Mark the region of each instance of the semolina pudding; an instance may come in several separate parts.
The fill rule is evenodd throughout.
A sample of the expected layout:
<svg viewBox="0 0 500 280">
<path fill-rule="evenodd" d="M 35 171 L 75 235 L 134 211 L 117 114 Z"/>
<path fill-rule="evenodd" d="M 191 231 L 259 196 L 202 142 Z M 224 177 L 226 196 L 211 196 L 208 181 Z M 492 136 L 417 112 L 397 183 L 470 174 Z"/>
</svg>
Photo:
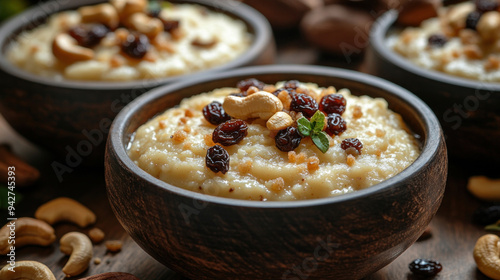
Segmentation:
<svg viewBox="0 0 500 280">
<path fill-rule="evenodd" d="M 364 189 L 394 176 L 410 165 L 420 154 L 419 143 L 406 126 L 400 115 L 391 111 L 384 99 L 352 95 L 348 89 L 322 88 L 315 84 L 290 81 L 269 85 L 254 79 L 248 79 L 239 82 L 236 88 L 221 88 L 184 99 L 179 106 L 170 109 L 139 127 L 129 145 L 128 152 L 131 159 L 142 169 L 153 176 L 172 185 L 196 192 L 223 197 L 250 200 L 275 201 L 288 201 L 329 197 Z"/>
</svg>

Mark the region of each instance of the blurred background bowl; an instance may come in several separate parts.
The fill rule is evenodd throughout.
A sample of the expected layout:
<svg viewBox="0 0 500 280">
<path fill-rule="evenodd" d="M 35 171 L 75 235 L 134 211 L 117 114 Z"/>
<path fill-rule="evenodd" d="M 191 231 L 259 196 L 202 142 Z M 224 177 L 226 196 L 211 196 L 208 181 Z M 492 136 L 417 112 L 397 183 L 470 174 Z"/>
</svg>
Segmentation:
<svg viewBox="0 0 500 280">
<path fill-rule="evenodd" d="M 421 235 L 440 205 L 444 191 L 447 172 L 447 154 L 442 132 L 437 119 L 427 105 L 403 88 L 369 75 L 345 70 L 314 66 L 283 65 L 254 67 L 236 70 L 229 73 L 218 73 L 157 88 L 135 100 L 120 112 L 113 124 L 107 144 L 105 163 L 105 173 L 108 197 L 113 210 L 121 224 L 134 240 L 155 259 L 190 279 L 306 279 L 357 279 L 367 276 L 388 264 L 403 252 Z M 303 201 L 275 202 L 248 201 L 216 197 L 185 190 L 159 180 L 139 168 L 127 155 L 127 146 L 135 130 L 152 117 L 179 103 L 183 98 L 222 87 L 234 87 L 239 80 L 253 77 L 268 83 L 291 79 L 348 89 L 355 95 L 366 95 L 385 98 L 392 110 L 400 114 L 411 129 L 420 136 L 422 153 L 413 164 L 392 178 L 366 189 L 335 197 Z"/>
<path fill-rule="evenodd" d="M 254 36 L 253 41 L 248 50 L 239 57 L 229 63 L 210 69 L 191 74 L 152 80 L 144 80 L 129 82 L 104 82 L 58 81 L 37 76 L 22 70 L 13 65 L 4 56 L 8 43 L 24 30 L 29 30 L 45 22 L 48 16 L 60 11 L 73 10 L 81 6 L 97 4 L 105 1 L 99 0 L 84 0 L 82 1 L 51 1 L 36 6 L 20 14 L 3 24 L 0 29 L 0 112 L 15 130 L 30 141 L 50 150 L 63 159 L 68 167 L 73 167 L 83 161 L 102 164 L 105 142 L 111 121 L 121 108 L 136 97 L 158 85 L 171 83 L 188 77 L 250 65 L 268 64 L 273 62 L 275 53 L 275 45 L 270 27 L 266 19 L 253 9 L 240 2 L 199 0 L 175 0 L 170 2 L 199 4 L 213 10 L 227 14 L 246 23 L 248 29 Z"/>
<path fill-rule="evenodd" d="M 390 11 L 377 20 L 372 29 L 370 39 L 370 46 L 366 55 L 366 72 L 391 81 L 409 90 L 424 100 L 436 114 L 443 128 L 450 157 L 463 159 L 466 164 L 470 163 L 474 165 L 488 163 L 500 163 L 500 109 L 500 84 L 483 82 L 463 78 L 432 70 L 423 69 L 393 51 L 386 43 L 387 34 L 395 28 L 395 24 L 398 14 L 394 11 Z"/>
</svg>

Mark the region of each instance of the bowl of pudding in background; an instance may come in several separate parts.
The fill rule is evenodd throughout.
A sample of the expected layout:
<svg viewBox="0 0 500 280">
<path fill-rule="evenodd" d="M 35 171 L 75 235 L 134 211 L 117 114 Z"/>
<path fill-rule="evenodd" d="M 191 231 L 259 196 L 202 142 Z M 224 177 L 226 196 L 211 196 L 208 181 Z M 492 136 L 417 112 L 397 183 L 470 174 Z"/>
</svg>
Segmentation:
<svg viewBox="0 0 500 280">
<path fill-rule="evenodd" d="M 102 162 L 104 151 L 104 145 L 111 122 L 116 114 L 129 102 L 143 93 L 159 85 L 169 83 L 195 75 L 202 75 L 208 72 L 225 70 L 248 65 L 265 64 L 272 63 L 275 51 L 274 42 L 269 25 L 263 16 L 251 8 L 243 4 L 223 1 L 216 2 L 200 0 L 171 1 L 175 4 L 196 4 L 201 6 L 200 11 L 224 14 L 232 20 L 241 21 L 251 38 L 247 49 L 230 61 L 204 69 L 198 69 L 193 73 L 183 73 L 179 75 L 168 75 L 164 77 L 152 75 L 146 79 L 139 78 L 130 81 L 118 80 L 109 80 L 100 81 L 91 79 L 81 80 L 68 79 L 64 75 L 46 76 L 33 73 L 15 66 L 6 56 L 10 43 L 24 31 L 29 31 L 46 22 L 48 17 L 60 11 L 75 10 L 83 6 L 91 6 L 105 3 L 98 0 L 89 0 L 76 3 L 69 1 L 54 1 L 41 4 L 23 13 L 4 23 L 0 29 L 0 87 L 0 111 L 9 124 L 18 132 L 32 142 L 50 150 L 60 157 L 64 166 L 68 167 L 84 159 L 91 163 Z M 142 67 L 138 58 L 131 58 L 134 64 Z M 78 78 L 88 74 L 73 71 Z M 119 57 L 128 61 L 122 50 Z M 58 61 L 59 65 L 66 66 L 64 61 Z M 199 48 L 207 47 L 200 41 Z M 91 77 L 93 71 L 86 71 Z M 63 49 L 67 41 L 61 43 Z M 183 30 L 181 21 L 179 30 Z M 25 64 L 30 67 L 29 61 Z"/>
<path fill-rule="evenodd" d="M 186 277 L 193 279 L 291 279 L 305 275 L 310 279 L 357 279 L 367 276 L 388 264 L 403 252 L 419 237 L 438 209 L 443 196 L 447 172 L 446 146 L 438 120 L 427 105 L 406 90 L 375 77 L 360 73 L 323 67 L 287 65 L 252 67 L 202 77 L 157 88 L 133 101 L 117 115 L 113 123 L 107 145 L 105 164 L 107 192 L 113 211 L 124 228 L 141 247 L 157 260 Z M 137 166 L 129 156 L 128 150 L 135 131 L 153 117 L 178 104 L 186 97 L 224 87 L 234 87 L 237 82 L 248 78 L 255 78 L 269 84 L 291 80 L 314 83 L 322 87 L 348 88 L 355 96 L 364 95 L 384 98 L 392 111 L 400 114 L 411 131 L 420 136 L 421 152 L 414 162 L 398 174 L 368 188 L 333 197 L 290 201 L 254 201 L 214 196 L 184 189 L 161 181 Z"/>
<path fill-rule="evenodd" d="M 427 29 L 434 30 L 431 35 L 436 35 L 428 42 L 433 41 L 434 46 L 428 46 L 421 50 L 420 48 L 428 44 L 427 40 L 417 39 L 418 43 L 413 46 L 407 46 L 406 51 L 422 57 L 427 56 L 427 48 L 433 48 L 438 50 L 424 59 L 414 58 L 421 60 L 416 63 L 395 51 L 390 45 L 390 41 L 401 34 L 403 28 L 396 24 L 398 13 L 391 10 L 379 18 L 371 31 L 370 45 L 366 58 L 366 72 L 391 81 L 409 90 L 421 98 L 433 109 L 443 128 L 447 144 L 449 155 L 454 158 L 472 160 L 486 163 L 497 162 L 500 157 L 500 145 L 497 140 L 500 136 L 500 81 L 495 77 L 500 71 L 487 69 L 483 72 L 482 67 L 488 67 L 488 63 L 494 64 L 494 59 L 488 62 L 489 58 L 485 53 L 484 58 L 473 57 L 478 47 L 471 45 L 461 50 L 461 45 L 457 42 L 471 39 L 475 40 L 481 37 L 475 31 L 462 27 L 457 31 L 446 31 L 436 29 L 437 23 L 424 23 Z M 470 12 L 474 11 L 474 7 L 468 7 L 462 16 L 464 27 L 466 15 Z M 433 70 L 424 68 L 420 65 L 432 65 Z M 450 36 L 450 32 L 461 32 L 455 37 Z M 471 62 L 469 72 L 466 64 Z M 473 5 L 471 2 L 460 5 Z M 442 69 L 438 69 L 442 60 Z M 438 46 L 441 42 L 445 46 Z M 491 58 L 496 57 L 493 52 Z M 443 52 L 439 53 L 441 47 Z"/>
</svg>

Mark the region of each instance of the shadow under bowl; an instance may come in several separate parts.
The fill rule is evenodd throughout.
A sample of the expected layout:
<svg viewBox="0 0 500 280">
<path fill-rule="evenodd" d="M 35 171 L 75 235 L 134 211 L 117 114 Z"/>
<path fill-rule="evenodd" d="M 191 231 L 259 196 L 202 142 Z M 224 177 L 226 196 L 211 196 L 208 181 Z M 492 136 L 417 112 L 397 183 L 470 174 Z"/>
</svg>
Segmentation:
<svg viewBox="0 0 500 280">
<path fill-rule="evenodd" d="M 424 69 L 414 64 L 391 49 L 387 43 L 387 36 L 395 27 L 395 22 L 398 15 L 396 11 L 389 11 L 377 19 L 372 28 L 370 38 L 370 44 L 366 56 L 365 68 L 368 73 L 393 82 L 407 89 L 418 96 L 430 106 L 437 116 L 443 128 L 450 157 L 467 160 L 466 163 L 473 162 L 472 166 L 481 163 L 500 162 L 500 109 L 500 83 L 483 82 L 459 77 L 437 71 Z"/>
<path fill-rule="evenodd" d="M 10 125 L 19 133 L 32 142 L 52 151 L 64 161 L 62 168 L 73 168 L 85 159 L 85 162 L 102 164 L 106 138 L 113 118 L 127 103 L 143 93 L 160 85 L 203 74 L 251 65 L 268 64 L 273 63 L 275 52 L 275 45 L 271 29 L 266 19 L 256 11 L 244 4 L 227 1 L 189 0 L 173 0 L 172 3 L 182 3 L 199 4 L 217 12 L 221 12 L 243 21 L 254 38 L 248 50 L 233 61 L 213 68 L 195 73 L 152 80 L 142 80 L 127 82 L 74 81 L 68 80 L 59 81 L 34 75 L 16 67 L 6 59 L 5 54 L 8 45 L 23 31 L 32 29 L 44 23 L 51 14 L 67 10 L 74 10 L 79 7 L 104 2 L 103 0 L 84 0 L 82 1 L 52 1 L 38 5 L 6 22 L 0 28 L 0 111 Z"/>
<path fill-rule="evenodd" d="M 421 100 L 402 88 L 372 76 L 351 71 L 315 66 L 280 65 L 243 68 L 227 73 L 219 73 L 158 88 L 136 99 L 118 114 L 112 126 L 107 144 L 105 163 L 105 173 L 108 198 L 115 214 L 124 228 L 143 249 L 161 263 L 191 279 L 306 279 L 360 279 L 387 265 L 409 247 L 421 234 L 436 212 L 442 200 L 447 173 L 447 160 L 446 149 L 440 126 L 432 111 Z M 278 202 L 249 201 L 217 197 L 188 191 L 159 180 L 139 168 L 127 155 L 127 145 L 137 128 L 156 115 L 178 104 L 183 98 L 222 87 L 234 87 L 239 80 L 253 77 L 267 83 L 295 79 L 304 82 L 313 82 L 325 87 L 348 88 L 355 95 L 366 95 L 385 98 L 392 110 L 399 113 L 413 131 L 421 136 L 422 153 L 409 167 L 393 177 L 369 188 L 340 196 L 313 200 Z"/>
</svg>

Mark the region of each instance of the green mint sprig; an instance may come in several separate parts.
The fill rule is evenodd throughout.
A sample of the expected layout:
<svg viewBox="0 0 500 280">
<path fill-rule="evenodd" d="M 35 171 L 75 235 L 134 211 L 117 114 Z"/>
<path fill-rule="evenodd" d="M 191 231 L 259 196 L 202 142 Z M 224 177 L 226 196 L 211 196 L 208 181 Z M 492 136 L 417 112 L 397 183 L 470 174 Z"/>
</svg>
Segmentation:
<svg viewBox="0 0 500 280">
<path fill-rule="evenodd" d="M 309 122 L 308 118 L 302 117 L 297 120 L 297 126 L 300 134 L 305 137 L 310 136 L 313 142 L 322 153 L 326 153 L 329 148 L 329 142 L 328 138 L 326 134 L 323 130 L 325 123 L 325 116 L 321 111 L 316 111 Z"/>
</svg>

